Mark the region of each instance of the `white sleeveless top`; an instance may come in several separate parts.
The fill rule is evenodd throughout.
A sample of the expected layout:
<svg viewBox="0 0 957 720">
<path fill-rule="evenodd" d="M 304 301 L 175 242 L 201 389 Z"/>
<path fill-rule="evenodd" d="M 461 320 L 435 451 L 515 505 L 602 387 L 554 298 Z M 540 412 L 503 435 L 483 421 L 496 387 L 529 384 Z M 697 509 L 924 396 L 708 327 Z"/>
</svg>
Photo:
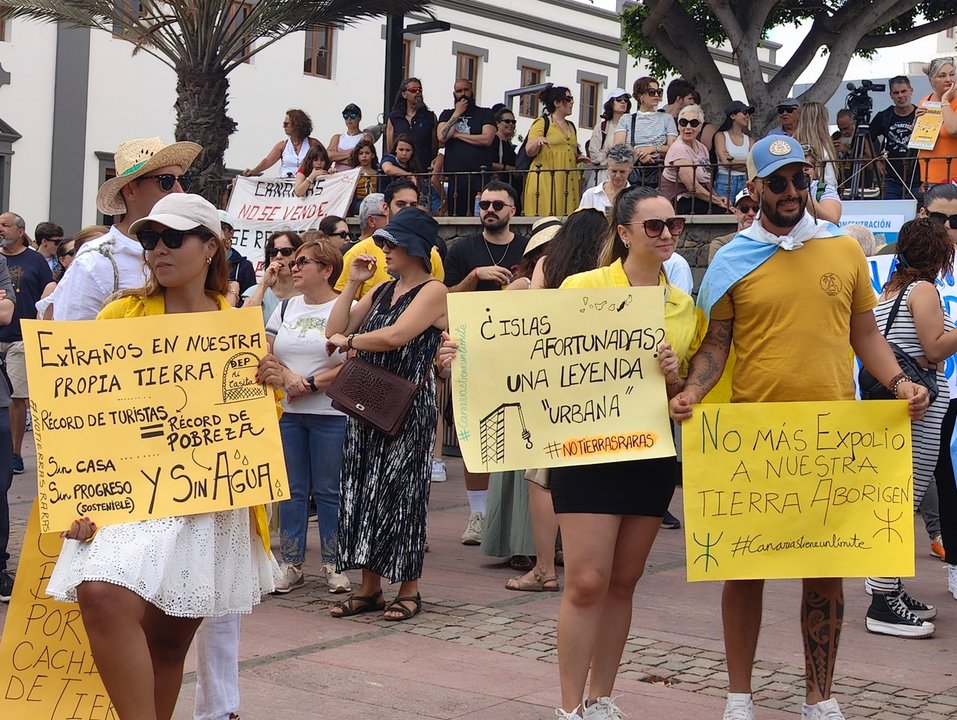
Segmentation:
<svg viewBox="0 0 957 720">
<path fill-rule="evenodd" d="M 743 164 L 747 162 L 750 146 L 750 138 L 746 135 L 743 136 L 743 143 L 739 145 L 734 143 L 730 134 L 728 131 L 723 131 L 727 152 L 735 163 L 739 163 Z M 739 171 L 732 171 L 731 175 L 745 175 L 746 173 Z"/>
<path fill-rule="evenodd" d="M 299 153 L 296 153 L 291 139 L 287 138 L 282 152 L 279 171 L 279 178 L 294 177 L 301 166 L 304 159 L 310 147 L 309 138 L 304 139 L 300 147 Z"/>
<path fill-rule="evenodd" d="M 340 134 L 338 141 L 338 149 L 343 152 L 351 152 L 354 148 L 365 135 L 361 131 L 355 135 Z M 334 168 L 338 171 L 351 169 L 353 167 L 346 161 L 337 161 Z"/>
</svg>

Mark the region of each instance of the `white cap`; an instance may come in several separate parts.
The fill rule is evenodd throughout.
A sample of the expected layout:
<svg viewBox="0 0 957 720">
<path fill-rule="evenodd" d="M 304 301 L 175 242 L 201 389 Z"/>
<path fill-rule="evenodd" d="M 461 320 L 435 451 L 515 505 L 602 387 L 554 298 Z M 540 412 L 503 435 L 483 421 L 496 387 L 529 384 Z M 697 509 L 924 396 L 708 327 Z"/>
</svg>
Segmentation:
<svg viewBox="0 0 957 720">
<path fill-rule="evenodd" d="M 751 197 L 749 191 L 745 188 L 739 192 L 736 196 L 733 204 L 736 206 L 743 199 Z"/>
<path fill-rule="evenodd" d="M 222 225 L 227 225 L 235 230 L 236 224 L 235 219 L 225 210 L 220 209 L 218 212 L 219 218 Z"/>
<path fill-rule="evenodd" d="M 171 193 L 160 199 L 154 206 L 148 216 L 137 220 L 130 225 L 130 232 L 134 234 L 146 224 L 152 222 L 177 230 L 184 231 L 199 227 L 205 227 L 218 238 L 222 238 L 222 229 L 218 210 L 209 202 L 197 194 Z"/>
<path fill-rule="evenodd" d="M 609 91 L 605 99 L 606 103 L 610 101 L 615 98 L 620 97 L 624 95 L 631 97 L 627 90 L 618 87 Z"/>
</svg>

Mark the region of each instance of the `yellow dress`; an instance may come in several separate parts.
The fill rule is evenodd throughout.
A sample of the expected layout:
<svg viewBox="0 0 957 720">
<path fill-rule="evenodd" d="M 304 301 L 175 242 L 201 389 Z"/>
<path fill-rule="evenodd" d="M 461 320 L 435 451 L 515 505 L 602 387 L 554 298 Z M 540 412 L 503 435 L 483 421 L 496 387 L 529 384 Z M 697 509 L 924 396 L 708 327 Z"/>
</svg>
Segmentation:
<svg viewBox="0 0 957 720">
<path fill-rule="evenodd" d="M 524 215 L 529 216 L 565 216 L 576 210 L 580 201 L 579 183 L 580 175 L 577 166 L 577 134 L 573 124 L 568 122 L 569 136 L 552 120 L 549 125 L 547 136 L 550 146 L 543 146 L 538 154 L 531 159 L 531 169 L 527 176 L 524 194 Z M 528 141 L 543 136 L 544 120 L 538 117 L 533 123 L 528 133 Z M 536 172 L 537 164 L 541 164 L 541 172 Z"/>
</svg>

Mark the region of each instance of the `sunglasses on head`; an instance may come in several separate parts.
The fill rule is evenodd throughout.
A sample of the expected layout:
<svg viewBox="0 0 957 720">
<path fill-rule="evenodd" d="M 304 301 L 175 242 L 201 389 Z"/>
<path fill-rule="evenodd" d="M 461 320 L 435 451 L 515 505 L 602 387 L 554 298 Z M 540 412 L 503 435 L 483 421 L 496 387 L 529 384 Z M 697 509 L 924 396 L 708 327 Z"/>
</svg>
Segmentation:
<svg viewBox="0 0 957 720">
<path fill-rule="evenodd" d="M 373 240 L 377 247 L 381 249 L 386 249 L 393 250 L 399 246 L 399 243 L 380 236 L 373 236 Z"/>
<path fill-rule="evenodd" d="M 928 217 L 934 221 L 939 223 L 942 225 L 947 225 L 952 229 L 957 229 L 957 214 L 947 215 L 940 212 L 929 212 Z"/>
<path fill-rule="evenodd" d="M 797 109 L 796 107 L 789 106 L 787 107 L 777 107 L 777 112 L 779 115 L 784 114 L 794 113 Z"/>
<path fill-rule="evenodd" d="M 678 120 L 678 126 L 683 127 L 689 126 L 693 128 L 697 128 L 701 125 L 701 121 L 697 119 L 692 119 L 682 118 Z"/>
<path fill-rule="evenodd" d="M 662 90 L 659 88 L 649 88 L 644 93 L 650 95 L 660 97 L 662 94 Z"/>
<path fill-rule="evenodd" d="M 500 200 L 488 201 L 490 200 L 482 200 L 478 203 L 481 210 L 487 210 L 491 207 L 496 211 L 500 211 L 507 207 L 512 207 L 512 205 Z"/>
<path fill-rule="evenodd" d="M 631 225 L 638 224 L 642 225 L 645 233 L 650 238 L 656 238 L 662 235 L 665 227 L 667 227 L 670 234 L 674 236 L 682 234 L 685 228 L 686 220 L 681 217 L 673 217 L 666 220 L 656 219 L 651 219 L 643 221 L 639 221 L 627 224 Z"/>
<path fill-rule="evenodd" d="M 146 251 L 153 251 L 161 240 L 167 249 L 176 249 L 182 246 L 184 240 L 187 235 L 193 235 L 198 236 L 204 240 L 210 237 L 210 233 L 204 229 L 199 227 L 183 231 L 169 228 L 162 231 L 146 230 L 141 230 L 136 233 L 137 239 Z"/>
<path fill-rule="evenodd" d="M 188 192 L 191 186 L 192 178 L 188 173 L 182 175 L 163 174 L 144 176 L 134 179 L 134 182 L 139 182 L 154 179 L 158 181 L 162 192 L 171 192 L 175 184 L 178 182 L 184 192 Z"/>
<path fill-rule="evenodd" d="M 301 271 L 305 266 L 309 264 L 324 265 L 324 262 L 316 259 L 304 256 L 301 256 L 290 262 L 288 264 L 290 270 L 297 269 Z"/>
<path fill-rule="evenodd" d="M 358 119 L 360 114 L 353 112 L 343 112 L 342 115 L 343 119 L 349 120 Z"/>
<path fill-rule="evenodd" d="M 764 179 L 764 183 L 771 192 L 775 194 L 779 194 L 786 191 L 789 180 L 796 190 L 804 190 L 808 188 L 811 181 L 809 175 L 803 171 L 799 171 L 789 178 L 781 175 L 773 175 Z"/>
<path fill-rule="evenodd" d="M 273 258 L 278 255 L 282 255 L 284 257 L 289 257 L 295 252 L 295 248 L 291 247 L 287 247 L 277 248 L 274 247 L 266 252 L 266 258 Z"/>
</svg>

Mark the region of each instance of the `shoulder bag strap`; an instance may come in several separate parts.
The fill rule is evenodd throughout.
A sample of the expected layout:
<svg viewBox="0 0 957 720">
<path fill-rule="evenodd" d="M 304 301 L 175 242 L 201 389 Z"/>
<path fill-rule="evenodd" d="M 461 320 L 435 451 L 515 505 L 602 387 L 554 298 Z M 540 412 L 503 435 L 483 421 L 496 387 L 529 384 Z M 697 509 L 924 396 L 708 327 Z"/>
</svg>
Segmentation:
<svg viewBox="0 0 957 720">
<path fill-rule="evenodd" d="M 894 321 L 896 318 L 901 304 L 905 295 L 912 285 L 909 285 L 900 292 L 893 305 L 886 322 L 883 334 L 885 338 L 887 337 Z"/>
</svg>

